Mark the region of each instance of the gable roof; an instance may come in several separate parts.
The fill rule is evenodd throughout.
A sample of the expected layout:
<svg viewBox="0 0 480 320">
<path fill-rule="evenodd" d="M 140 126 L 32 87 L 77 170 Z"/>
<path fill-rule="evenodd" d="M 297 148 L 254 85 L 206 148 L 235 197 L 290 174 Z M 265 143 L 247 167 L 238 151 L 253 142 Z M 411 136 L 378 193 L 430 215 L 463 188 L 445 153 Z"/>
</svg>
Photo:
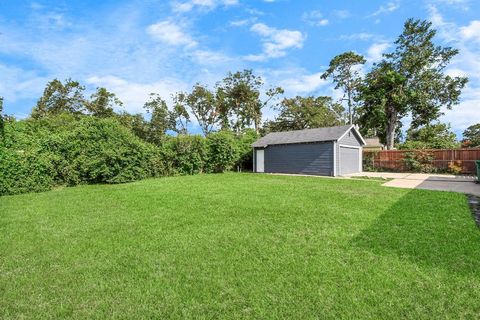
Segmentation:
<svg viewBox="0 0 480 320">
<path fill-rule="evenodd" d="M 268 145 L 285 144 L 305 143 L 312 142 L 317 142 L 336 141 L 342 138 L 345 134 L 351 130 L 353 130 L 363 145 L 365 145 L 365 142 L 358 131 L 356 129 L 354 125 L 345 125 L 343 126 L 327 127 L 311 129 L 306 129 L 293 131 L 279 132 L 272 132 L 261 138 L 251 145 L 254 147 L 267 147 Z"/>
</svg>

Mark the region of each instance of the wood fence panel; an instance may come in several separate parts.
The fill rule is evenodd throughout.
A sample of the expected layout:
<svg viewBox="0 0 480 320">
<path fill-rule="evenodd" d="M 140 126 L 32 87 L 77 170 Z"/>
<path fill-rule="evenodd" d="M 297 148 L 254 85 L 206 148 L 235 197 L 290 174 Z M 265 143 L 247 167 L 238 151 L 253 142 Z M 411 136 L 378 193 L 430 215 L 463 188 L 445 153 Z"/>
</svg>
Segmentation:
<svg viewBox="0 0 480 320">
<path fill-rule="evenodd" d="M 453 163 L 457 166 L 461 167 L 462 171 L 461 173 L 468 174 L 472 174 L 476 172 L 476 166 L 475 161 L 480 160 L 480 148 L 470 149 L 446 149 L 424 150 L 394 150 L 372 151 L 364 151 L 364 166 L 379 170 L 389 170 L 403 172 L 408 171 L 404 161 L 405 157 L 405 154 L 413 152 L 418 153 L 423 152 L 427 152 L 431 155 L 433 159 L 431 163 L 433 166 L 441 171 L 447 171 L 451 163 Z"/>
</svg>

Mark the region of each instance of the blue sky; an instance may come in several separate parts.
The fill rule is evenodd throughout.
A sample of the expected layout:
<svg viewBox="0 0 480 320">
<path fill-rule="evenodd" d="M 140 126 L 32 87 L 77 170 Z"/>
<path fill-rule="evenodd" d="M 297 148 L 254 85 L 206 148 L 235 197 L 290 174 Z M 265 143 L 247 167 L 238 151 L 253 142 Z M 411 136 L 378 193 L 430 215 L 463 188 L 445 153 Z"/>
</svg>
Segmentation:
<svg viewBox="0 0 480 320">
<path fill-rule="evenodd" d="M 21 118 L 28 114 L 49 80 L 56 78 L 63 79 L 71 77 L 84 83 L 90 93 L 98 86 L 104 86 L 118 95 L 129 112 L 140 112 L 150 92 L 160 93 L 168 101 L 173 91 L 188 90 L 196 81 L 212 86 L 228 72 L 251 68 L 265 79 L 267 86 L 280 85 L 286 89 L 286 95 L 325 95 L 340 96 L 328 81 L 320 80 L 320 75 L 334 55 L 350 50 L 363 54 L 369 60 L 366 68 L 392 48 L 392 43 L 402 30 L 403 22 L 410 17 L 430 19 L 439 31 L 437 39 L 438 43 L 455 47 L 462 51 L 447 71 L 453 75 L 467 75 L 471 80 L 464 92 L 461 104 L 445 114 L 442 120 L 451 123 L 455 132 L 460 133 L 469 125 L 480 121 L 480 0 L 394 0 L 388 1 L 268 0 L 248 1 L 244 0 L 82 1 L 42 1 L 0 0 L 0 95 L 5 97 L 5 111 Z M 274 112 L 267 111 L 264 118 L 274 118 Z"/>
</svg>

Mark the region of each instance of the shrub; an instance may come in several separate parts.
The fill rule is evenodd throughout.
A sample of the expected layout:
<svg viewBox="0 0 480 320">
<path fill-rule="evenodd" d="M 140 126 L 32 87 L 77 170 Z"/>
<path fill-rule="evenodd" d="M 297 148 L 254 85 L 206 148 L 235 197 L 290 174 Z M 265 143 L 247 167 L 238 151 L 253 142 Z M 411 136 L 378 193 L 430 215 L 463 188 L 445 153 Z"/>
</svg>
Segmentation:
<svg viewBox="0 0 480 320">
<path fill-rule="evenodd" d="M 207 168 L 208 172 L 221 173 L 230 170 L 238 160 L 239 155 L 233 133 L 226 131 L 218 131 L 220 132 L 210 133 L 206 138 L 207 149 L 208 155 Z"/>
<path fill-rule="evenodd" d="M 363 171 L 377 171 L 378 167 L 377 169 L 375 166 L 374 160 L 379 151 L 373 151 L 369 152 L 364 152 L 363 155 Z"/>
<path fill-rule="evenodd" d="M 232 169 L 235 164 L 247 167 L 251 161 L 251 144 L 256 138 L 255 132 L 248 130 L 236 139 L 232 132 L 223 131 L 209 134 L 206 138 L 198 135 L 179 135 L 175 137 L 165 137 L 160 147 L 148 143 L 135 135 L 132 130 L 124 126 L 114 118 L 104 119 L 88 116 L 75 117 L 68 114 L 59 115 L 35 120 L 5 121 L 4 135 L 0 142 L 0 195 L 44 191 L 48 190 L 55 186 L 101 183 L 123 183 L 151 177 L 156 177 L 180 174 L 195 174 L 205 172 L 222 172 Z"/>
<path fill-rule="evenodd" d="M 404 162 L 406 167 L 409 171 L 426 173 L 430 173 L 435 172 L 435 168 L 433 164 L 434 157 L 432 153 L 427 151 L 422 150 L 422 151 L 419 150 L 414 152 L 406 152 L 404 158 Z"/>
<path fill-rule="evenodd" d="M 448 167 L 448 172 L 453 174 L 456 175 L 460 174 L 462 171 L 462 165 L 461 161 L 451 161 L 453 162 L 449 162 Z"/>
<path fill-rule="evenodd" d="M 48 190 L 55 185 L 56 169 L 54 161 L 58 156 L 50 151 L 43 143 L 46 136 L 38 131 L 36 126 L 30 122 L 26 122 L 6 121 L 4 128 L 4 138 L 0 143 L 0 195 L 17 194 L 28 192 L 38 192 Z"/>
<path fill-rule="evenodd" d="M 205 138 L 198 135 L 177 135 L 179 136 L 166 138 L 162 147 L 162 153 L 164 161 L 166 161 L 174 173 L 183 175 L 188 174 L 195 174 L 204 172 L 206 157 L 206 153 Z"/>
<path fill-rule="evenodd" d="M 238 159 L 234 165 L 237 166 L 243 170 L 253 170 L 253 154 L 252 145 L 258 138 L 258 134 L 252 129 L 248 129 L 238 136 L 236 138 L 238 154 Z"/>
<path fill-rule="evenodd" d="M 154 146 L 144 142 L 138 138 L 129 130 L 120 125 L 115 119 L 101 119 L 90 117 L 83 117 L 79 120 L 65 115 L 56 117 L 39 120 L 27 120 L 7 122 L 5 128 L 5 134 L 0 146 L 0 195 L 45 191 L 57 185 L 72 185 L 92 183 L 119 183 L 132 181 L 148 177 L 168 174 L 171 170 L 166 164 L 163 153 Z"/>
<path fill-rule="evenodd" d="M 62 157 L 61 174 L 65 182 L 70 185 L 85 183 L 123 183 L 145 178 L 151 176 L 149 164 L 154 152 L 153 147 L 139 139 L 130 131 L 122 126 L 115 119 L 101 119 L 90 117 L 84 117 L 76 124 L 75 128 L 67 133 L 58 147 Z"/>
</svg>

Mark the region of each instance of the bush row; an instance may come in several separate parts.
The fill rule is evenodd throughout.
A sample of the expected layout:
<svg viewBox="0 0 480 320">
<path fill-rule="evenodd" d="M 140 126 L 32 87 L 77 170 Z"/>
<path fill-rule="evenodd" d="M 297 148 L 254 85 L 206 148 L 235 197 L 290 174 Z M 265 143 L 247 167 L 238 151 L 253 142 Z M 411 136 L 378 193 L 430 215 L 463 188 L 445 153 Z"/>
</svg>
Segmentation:
<svg viewBox="0 0 480 320">
<path fill-rule="evenodd" d="M 255 140 L 256 135 L 250 131 L 238 137 L 231 132 L 222 131 L 210 134 L 206 137 L 195 135 L 166 136 L 160 145 L 149 144 L 136 136 L 129 130 L 113 119 L 102 119 L 91 117 L 84 117 L 77 119 L 67 115 L 62 115 L 57 117 L 38 120 L 9 121 L 5 125 L 3 136 L 0 143 L 0 195 L 45 191 L 57 186 L 72 186 L 82 184 L 107 183 L 123 183 L 151 177 L 216 172 L 223 172 L 238 167 L 246 167 L 251 158 L 250 144 Z"/>
</svg>

